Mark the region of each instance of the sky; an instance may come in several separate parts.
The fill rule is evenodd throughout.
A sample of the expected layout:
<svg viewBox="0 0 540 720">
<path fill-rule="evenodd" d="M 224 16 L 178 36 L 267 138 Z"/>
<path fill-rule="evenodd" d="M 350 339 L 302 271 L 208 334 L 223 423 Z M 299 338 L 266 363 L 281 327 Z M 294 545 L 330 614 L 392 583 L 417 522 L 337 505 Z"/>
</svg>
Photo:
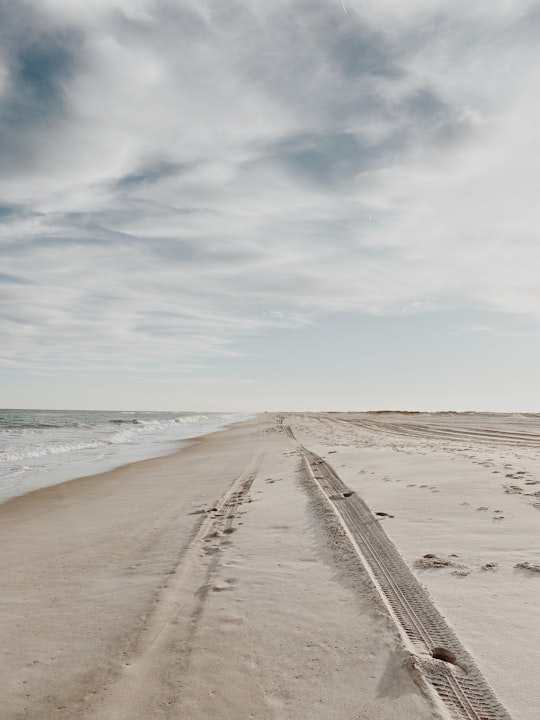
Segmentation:
<svg viewBox="0 0 540 720">
<path fill-rule="evenodd" d="M 539 3 L 526 0 L 215 0 L 0 0 L 0 407 L 187 410 L 366 410 L 370 409 L 540 411 L 540 201 Z"/>
</svg>

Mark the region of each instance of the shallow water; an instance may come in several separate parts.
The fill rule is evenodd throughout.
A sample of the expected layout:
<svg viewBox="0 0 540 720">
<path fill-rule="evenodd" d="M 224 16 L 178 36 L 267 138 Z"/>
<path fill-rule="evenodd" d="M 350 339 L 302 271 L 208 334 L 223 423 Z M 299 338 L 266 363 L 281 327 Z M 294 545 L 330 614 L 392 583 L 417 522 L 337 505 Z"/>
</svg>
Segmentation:
<svg viewBox="0 0 540 720">
<path fill-rule="evenodd" d="M 168 412 L 25 410 L 9 409 L 0 411 L 0 502 L 19 494 L 67 480 L 107 470 L 129 462 L 167 454 L 178 450 L 184 440 L 224 428 L 228 424 L 246 419 L 247 415 L 228 413 Z"/>
</svg>

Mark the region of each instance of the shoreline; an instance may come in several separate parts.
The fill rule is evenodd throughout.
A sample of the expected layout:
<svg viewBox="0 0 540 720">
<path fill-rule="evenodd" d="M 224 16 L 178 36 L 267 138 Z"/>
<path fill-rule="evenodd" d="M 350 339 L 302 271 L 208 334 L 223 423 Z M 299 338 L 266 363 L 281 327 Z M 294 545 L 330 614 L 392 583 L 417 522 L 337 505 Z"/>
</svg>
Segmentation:
<svg viewBox="0 0 540 720">
<path fill-rule="evenodd" d="M 441 568 L 414 569 L 495 691 L 518 718 L 532 719 L 536 702 L 530 682 L 539 664 L 521 668 L 510 652 L 502 663 L 500 649 L 509 643 L 505 636 L 479 638 L 483 617 L 474 618 L 485 606 L 490 624 L 497 618 L 519 636 L 519 614 L 509 617 L 503 594 L 526 605 L 540 575 L 524 570 L 516 577 L 510 571 L 514 539 L 496 523 L 456 501 L 463 491 L 506 503 L 506 528 L 537 512 L 516 495 L 503 495 L 497 475 L 492 488 L 485 485 L 488 471 L 483 456 L 465 457 L 458 446 L 431 439 L 424 433 L 441 431 L 428 420 L 422 439 L 357 426 L 353 414 L 265 414 L 195 439 L 178 452 L 44 488 L 11 499 L 0 505 L 0 541 L 7 549 L 1 573 L 0 631 L 4 639 L 0 667 L 5 683 L 4 716 L 8 720 L 63 718 L 71 720 L 215 719 L 245 717 L 327 720 L 328 715 L 345 720 L 363 713 L 372 720 L 449 718 L 448 709 L 429 682 L 429 657 L 421 646 L 408 645 L 341 525 L 339 503 L 321 493 L 298 448 L 307 448 L 323 463 L 363 499 L 411 569 L 422 548 L 448 560 L 455 549 L 460 557 Z M 421 488 L 420 479 L 439 472 L 439 494 Z M 482 542 L 499 569 L 482 571 Z M 465 553 L 474 527 L 478 563 Z M 435 527 L 440 541 L 429 540 Z M 404 482 L 412 472 L 418 483 Z M 525 685 L 533 695 L 523 699 Z M 469 607 L 461 606 L 465 591 Z M 523 559 L 534 565 L 534 555 Z"/>
<path fill-rule="evenodd" d="M 0 505 L 0 539 L 10 550 L 2 569 L 3 600 L 0 624 L 4 641 L 2 669 L 12 706 L 4 705 L 5 717 L 58 717 L 64 703 L 67 717 L 82 717 L 81 694 L 86 698 L 107 686 L 110 674 L 118 673 L 124 653 L 129 653 L 133 638 L 144 632 L 144 618 L 151 612 L 169 576 L 178 563 L 200 518 L 191 514 L 223 493 L 234 477 L 218 478 L 212 455 L 230 456 L 231 473 L 241 472 L 246 448 L 228 454 L 221 431 L 203 437 L 177 453 L 121 466 L 116 469 L 42 488 L 13 498 Z M 184 480 L 179 492 L 177 477 L 179 462 L 188 478 L 193 467 L 198 476 L 198 487 Z M 47 699 L 51 695 L 61 698 L 65 688 L 68 696 L 56 704 Z M 81 633 L 73 642 L 74 627 Z M 86 677 L 92 677 L 86 689 Z M 231 427 L 225 432 L 235 434 Z"/>
<path fill-rule="evenodd" d="M 157 440 L 158 447 L 144 442 L 141 447 L 135 445 L 117 446 L 116 454 L 100 455 L 95 458 L 90 457 L 80 460 L 71 460 L 50 469 L 28 469 L 25 475 L 14 485 L 0 486 L 0 505 L 12 498 L 21 496 L 40 489 L 112 471 L 122 467 L 153 459 L 157 459 L 178 453 L 198 439 L 212 434 L 221 432 L 238 422 L 242 422 L 256 416 L 253 415 L 236 420 L 229 420 L 221 425 L 205 429 L 202 433 L 181 437 L 170 437 Z"/>
</svg>

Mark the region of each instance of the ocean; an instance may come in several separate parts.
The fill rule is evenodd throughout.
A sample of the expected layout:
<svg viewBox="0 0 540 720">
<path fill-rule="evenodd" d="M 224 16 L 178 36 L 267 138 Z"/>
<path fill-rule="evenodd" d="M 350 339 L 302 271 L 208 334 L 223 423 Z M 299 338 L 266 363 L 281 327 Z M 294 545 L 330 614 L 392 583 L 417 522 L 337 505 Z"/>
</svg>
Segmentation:
<svg viewBox="0 0 540 720">
<path fill-rule="evenodd" d="M 246 419 L 251 416 L 233 413 L 103 411 L 80 411 L 0 409 L 0 502 L 20 494 L 67 480 L 108 470 L 130 462 L 169 454 L 181 448 L 187 439 L 222 429 L 229 424 Z"/>
</svg>

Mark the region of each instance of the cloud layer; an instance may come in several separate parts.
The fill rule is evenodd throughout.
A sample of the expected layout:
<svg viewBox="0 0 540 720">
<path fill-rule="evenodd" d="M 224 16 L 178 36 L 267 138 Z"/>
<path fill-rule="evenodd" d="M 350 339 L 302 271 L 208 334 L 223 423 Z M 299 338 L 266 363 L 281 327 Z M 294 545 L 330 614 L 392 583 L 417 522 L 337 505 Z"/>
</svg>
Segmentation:
<svg viewBox="0 0 540 720">
<path fill-rule="evenodd" d="M 0 352 L 2 365 L 33 368 L 122 367 L 130 356 L 139 369 L 187 369 L 204 358 L 235 354 L 237 339 L 252 333 L 313 322 L 322 314 L 352 309 L 367 314 L 393 314 L 468 307 L 537 317 L 540 313 L 538 218 L 536 191 L 540 104 L 536 94 L 540 16 L 533 3 L 496 0 L 466 3 L 329 0 L 204 0 L 100 0 L 84 5 L 74 0 L 0 1 L 0 297 Z"/>
</svg>

